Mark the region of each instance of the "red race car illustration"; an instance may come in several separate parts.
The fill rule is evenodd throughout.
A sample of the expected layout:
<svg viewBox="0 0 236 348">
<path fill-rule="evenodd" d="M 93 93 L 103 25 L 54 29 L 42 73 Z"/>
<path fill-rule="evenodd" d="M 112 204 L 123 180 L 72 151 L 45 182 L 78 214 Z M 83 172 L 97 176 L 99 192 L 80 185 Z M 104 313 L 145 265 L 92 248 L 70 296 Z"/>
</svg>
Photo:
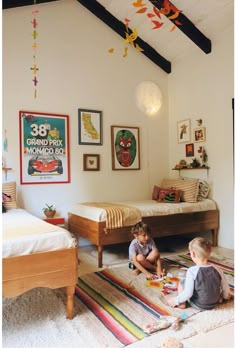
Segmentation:
<svg viewBox="0 0 236 348">
<path fill-rule="evenodd" d="M 29 160 L 28 167 L 28 174 L 31 175 L 35 173 L 35 172 L 42 173 L 49 173 L 56 172 L 59 174 L 63 174 L 63 170 L 62 161 L 55 156 L 53 155 L 44 156 L 42 155 L 36 155 Z"/>
</svg>

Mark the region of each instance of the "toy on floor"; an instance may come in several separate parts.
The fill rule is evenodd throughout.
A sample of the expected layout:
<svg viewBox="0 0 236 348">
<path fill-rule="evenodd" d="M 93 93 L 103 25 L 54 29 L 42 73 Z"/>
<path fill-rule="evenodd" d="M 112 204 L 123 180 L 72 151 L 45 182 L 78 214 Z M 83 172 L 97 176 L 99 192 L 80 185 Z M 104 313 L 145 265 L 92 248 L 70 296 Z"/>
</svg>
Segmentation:
<svg viewBox="0 0 236 348">
<path fill-rule="evenodd" d="M 163 329 L 170 327 L 175 330 L 178 330 L 180 327 L 181 322 L 183 322 L 188 316 L 184 311 L 179 317 L 171 316 L 161 316 L 158 321 L 157 319 L 156 321 L 145 325 L 143 331 L 149 334 L 150 334 Z"/>
<path fill-rule="evenodd" d="M 187 313 L 186 312 L 182 312 L 180 316 L 176 318 L 176 319 L 171 326 L 171 328 L 175 330 L 176 331 L 180 329 L 181 325 L 181 323 L 183 323 L 188 317 Z"/>
<path fill-rule="evenodd" d="M 182 343 L 180 341 L 173 337 L 169 337 L 162 343 L 161 348 L 182 348 L 184 347 Z"/>
</svg>

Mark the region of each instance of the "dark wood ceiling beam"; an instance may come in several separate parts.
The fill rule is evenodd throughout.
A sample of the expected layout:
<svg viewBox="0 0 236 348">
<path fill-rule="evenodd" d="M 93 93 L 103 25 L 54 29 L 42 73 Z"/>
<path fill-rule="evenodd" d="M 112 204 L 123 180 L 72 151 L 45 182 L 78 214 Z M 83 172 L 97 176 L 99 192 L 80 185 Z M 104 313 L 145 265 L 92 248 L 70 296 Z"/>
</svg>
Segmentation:
<svg viewBox="0 0 236 348">
<path fill-rule="evenodd" d="M 120 21 L 116 18 L 99 3 L 95 0 L 76 0 L 85 7 L 97 17 L 101 20 L 123 38 L 127 38 L 125 34 L 127 30 L 125 24 Z M 154 63 L 167 73 L 171 73 L 171 63 L 162 56 L 155 50 L 149 45 L 139 37 L 134 42 L 139 45 L 144 51 L 140 52 L 147 57 Z M 129 28 L 129 34 L 133 33 Z"/>
<path fill-rule="evenodd" d="M 2 8 L 3 10 L 6 9 L 18 7 L 31 5 L 35 5 L 37 4 L 50 2 L 55 1 L 59 1 L 57 0 L 35 0 L 37 1 L 31 0 L 2 0 Z"/>
<path fill-rule="evenodd" d="M 168 17 L 174 14 L 174 12 L 170 11 L 169 15 L 165 15 L 167 18 L 175 24 L 174 21 L 177 19 L 180 23 L 181 21 L 181 25 L 176 25 L 176 27 L 180 30 L 191 40 L 203 51 L 207 54 L 211 52 L 211 40 L 206 37 L 186 16 L 182 13 L 179 13 L 178 18 L 174 19 L 169 19 Z M 164 7 L 164 0 L 149 0 L 156 8 L 160 10 L 160 9 Z M 170 1 L 168 3 L 172 4 Z"/>
</svg>

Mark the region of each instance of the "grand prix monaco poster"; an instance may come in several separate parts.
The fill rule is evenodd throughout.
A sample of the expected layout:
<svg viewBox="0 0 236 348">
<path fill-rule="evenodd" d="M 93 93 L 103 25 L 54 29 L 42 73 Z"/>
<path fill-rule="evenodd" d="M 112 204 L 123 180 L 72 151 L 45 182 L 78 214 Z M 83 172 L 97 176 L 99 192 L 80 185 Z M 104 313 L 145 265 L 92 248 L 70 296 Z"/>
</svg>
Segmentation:
<svg viewBox="0 0 236 348">
<path fill-rule="evenodd" d="M 65 115 L 24 111 L 19 111 L 20 131 L 20 178 L 21 184 L 35 184 L 70 183 L 70 169 L 69 146 L 69 116 Z"/>
</svg>

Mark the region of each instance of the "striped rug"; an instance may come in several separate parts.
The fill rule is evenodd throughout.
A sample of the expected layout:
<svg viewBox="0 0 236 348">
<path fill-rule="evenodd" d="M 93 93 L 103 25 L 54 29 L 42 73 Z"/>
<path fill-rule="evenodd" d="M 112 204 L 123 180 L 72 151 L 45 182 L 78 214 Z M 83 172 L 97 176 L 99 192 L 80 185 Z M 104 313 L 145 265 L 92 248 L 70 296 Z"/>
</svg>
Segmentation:
<svg viewBox="0 0 236 348">
<path fill-rule="evenodd" d="M 82 275 L 78 279 L 78 283 L 76 289 L 76 296 L 78 303 L 82 302 L 104 326 L 112 334 L 122 346 L 126 346 L 151 336 L 145 332 L 145 326 L 155 324 L 162 316 L 180 317 L 184 310 L 169 307 L 166 303 L 166 299 L 170 296 L 176 295 L 173 291 L 168 295 L 163 294 L 160 287 L 150 286 L 143 273 L 138 276 L 134 276 L 128 268 L 128 264 L 120 267 L 108 268 L 99 272 Z M 207 319 L 200 319 L 204 314 L 190 307 L 186 308 L 184 311 L 187 317 L 186 322 L 188 324 L 188 319 L 194 315 L 194 320 L 191 318 L 188 325 L 183 325 L 182 329 L 178 331 L 179 338 L 181 339 L 192 336 L 203 329 L 196 330 L 192 323 L 198 328 L 199 324 L 198 317 L 199 315 L 200 323 L 204 323 L 204 332 L 226 323 L 232 319 L 233 304 L 221 305 L 223 312 L 219 312 L 207 311 Z M 163 264 L 166 268 L 167 272 L 172 272 L 173 276 L 178 276 L 179 271 L 183 272 L 181 268 L 188 268 L 191 264 L 191 258 L 187 255 L 178 255 L 174 258 L 163 258 Z M 225 265 L 217 264 L 221 267 L 224 267 L 224 271 L 230 273 L 226 275 L 230 277 L 231 287 L 233 290 L 233 268 Z M 169 329 L 173 333 L 171 328 L 156 332 L 158 341 L 167 334 Z M 222 313 L 227 313 L 229 307 L 229 315 L 224 319 Z M 217 323 L 214 322 L 215 318 L 217 318 Z M 223 318 L 219 320 L 218 315 Z"/>
<path fill-rule="evenodd" d="M 76 288 L 76 295 L 79 300 L 83 302 L 117 339 L 125 346 L 149 336 L 144 329 L 146 325 L 156 323 L 162 316 L 174 316 L 176 317 L 180 315 L 180 310 L 176 308 L 171 308 L 165 304 L 164 296 L 159 289 L 155 289 L 147 286 L 146 280 L 143 274 L 138 276 L 133 276 L 127 265 L 115 268 L 110 268 L 97 272 L 84 275 L 78 278 L 78 284 Z M 197 310 L 189 308 L 188 311 L 190 316 L 198 312 Z"/>
</svg>

